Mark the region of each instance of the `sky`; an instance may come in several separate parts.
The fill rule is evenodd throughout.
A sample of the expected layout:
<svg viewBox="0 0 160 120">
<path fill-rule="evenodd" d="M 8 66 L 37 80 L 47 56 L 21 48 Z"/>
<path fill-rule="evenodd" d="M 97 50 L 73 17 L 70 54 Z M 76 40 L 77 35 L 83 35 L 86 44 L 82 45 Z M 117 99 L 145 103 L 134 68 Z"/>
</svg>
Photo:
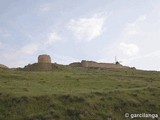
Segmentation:
<svg viewBox="0 0 160 120">
<path fill-rule="evenodd" d="M 115 61 L 115 56 L 121 64 L 139 69 L 148 70 L 156 70 L 160 71 L 160 6 L 160 0 L 0 0 L 0 63 L 12 68 L 13 67 L 24 67 L 25 65 L 37 62 L 38 55 L 43 54 L 50 54 L 53 63 L 66 64 L 64 65 L 74 62 L 78 62 L 82 60 L 90 60 L 99 62 L 114 63 Z"/>
</svg>

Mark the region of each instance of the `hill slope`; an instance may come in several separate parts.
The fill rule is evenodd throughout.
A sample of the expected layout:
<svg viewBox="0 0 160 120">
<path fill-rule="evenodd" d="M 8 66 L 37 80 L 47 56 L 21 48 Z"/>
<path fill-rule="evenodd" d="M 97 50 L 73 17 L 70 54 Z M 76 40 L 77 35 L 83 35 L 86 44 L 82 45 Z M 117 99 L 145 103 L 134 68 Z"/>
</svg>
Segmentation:
<svg viewBox="0 0 160 120">
<path fill-rule="evenodd" d="M 47 72 L 28 72 L 20 70 L 16 70 L 0 69 L 0 120 L 67 120 L 108 120 L 111 118 L 117 120 L 128 120 L 131 118 L 125 118 L 124 113 L 148 113 L 152 114 L 155 113 L 160 114 L 160 72 L 143 71 L 130 69 L 104 69 L 82 68 L 61 67 L 53 71 Z"/>
</svg>

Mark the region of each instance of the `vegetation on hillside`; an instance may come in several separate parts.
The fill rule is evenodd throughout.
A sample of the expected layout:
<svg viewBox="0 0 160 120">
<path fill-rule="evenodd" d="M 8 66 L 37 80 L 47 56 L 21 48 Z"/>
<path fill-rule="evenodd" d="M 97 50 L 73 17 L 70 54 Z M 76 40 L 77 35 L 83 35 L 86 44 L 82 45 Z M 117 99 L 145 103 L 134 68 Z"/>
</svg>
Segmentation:
<svg viewBox="0 0 160 120">
<path fill-rule="evenodd" d="M 125 113 L 147 113 L 154 114 L 156 113 L 160 115 L 160 72 L 152 71 L 144 71 L 132 69 L 110 69 L 88 68 L 79 68 L 63 67 L 61 66 L 54 70 L 46 72 L 44 71 L 35 72 L 12 69 L 0 69 L 0 120 L 109 120 L 109 118 L 116 120 L 128 120 L 131 118 L 125 118 Z M 136 118 L 140 120 L 143 118 Z"/>
</svg>

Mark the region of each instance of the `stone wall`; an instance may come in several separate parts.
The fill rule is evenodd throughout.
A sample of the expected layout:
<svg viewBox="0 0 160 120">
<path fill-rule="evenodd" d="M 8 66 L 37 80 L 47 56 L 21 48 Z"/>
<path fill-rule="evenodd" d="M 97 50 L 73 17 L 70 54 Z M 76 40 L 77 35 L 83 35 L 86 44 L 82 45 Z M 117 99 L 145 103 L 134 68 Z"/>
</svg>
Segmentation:
<svg viewBox="0 0 160 120">
<path fill-rule="evenodd" d="M 99 64 L 96 62 L 92 61 L 88 61 L 82 60 L 81 63 L 82 67 L 99 67 Z"/>
<path fill-rule="evenodd" d="M 123 66 L 121 64 L 107 63 L 98 63 L 94 61 L 90 61 L 82 60 L 80 64 L 80 62 L 71 63 L 70 66 L 75 67 L 89 67 L 102 68 L 127 68 L 129 67 Z"/>
<path fill-rule="evenodd" d="M 24 67 L 24 70 L 29 71 L 48 71 L 52 70 L 55 66 L 54 64 L 50 63 L 33 63 L 35 64 L 30 64 Z"/>
<path fill-rule="evenodd" d="M 24 70 L 31 71 L 47 71 L 51 70 L 56 66 L 52 63 L 51 62 L 51 57 L 49 55 L 43 54 L 44 55 L 39 55 L 38 58 L 38 63 L 30 64 L 24 67 Z"/>
<path fill-rule="evenodd" d="M 69 66 L 74 67 L 82 67 L 82 64 L 79 62 L 75 62 L 70 64 L 69 65 Z"/>
<path fill-rule="evenodd" d="M 44 55 L 39 55 L 38 58 L 38 63 L 51 63 L 51 59 L 49 55 L 43 54 Z"/>
<path fill-rule="evenodd" d="M 43 54 L 44 55 L 39 55 L 38 58 L 38 63 L 30 64 L 24 67 L 24 70 L 31 71 L 48 71 L 53 69 L 56 68 L 56 64 L 51 63 L 51 59 L 49 55 Z M 130 67 L 122 66 L 121 64 L 105 63 L 98 63 L 94 61 L 89 61 L 83 60 L 80 62 L 76 62 L 69 64 L 69 66 L 74 67 L 84 67 L 99 68 L 128 68 Z"/>
</svg>

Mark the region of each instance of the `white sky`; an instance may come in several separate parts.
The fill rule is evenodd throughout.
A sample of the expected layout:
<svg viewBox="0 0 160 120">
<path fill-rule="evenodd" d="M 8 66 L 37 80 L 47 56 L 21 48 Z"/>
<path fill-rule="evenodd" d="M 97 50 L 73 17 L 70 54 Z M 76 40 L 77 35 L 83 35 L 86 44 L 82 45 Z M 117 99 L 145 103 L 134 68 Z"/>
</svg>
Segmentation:
<svg viewBox="0 0 160 120">
<path fill-rule="evenodd" d="M 133 66 L 139 69 L 152 70 L 160 70 L 160 19 L 160 0 L 13 0 L 0 0 L 0 64 L 4 64 L 10 67 L 22 67 L 28 64 L 37 62 L 37 56 L 40 54 L 48 54 L 52 57 L 52 61 L 61 64 L 68 64 L 72 62 L 84 60 L 94 60 L 100 62 L 114 62 L 114 57 L 117 56 L 118 60 L 122 62 L 123 65 Z"/>
</svg>

